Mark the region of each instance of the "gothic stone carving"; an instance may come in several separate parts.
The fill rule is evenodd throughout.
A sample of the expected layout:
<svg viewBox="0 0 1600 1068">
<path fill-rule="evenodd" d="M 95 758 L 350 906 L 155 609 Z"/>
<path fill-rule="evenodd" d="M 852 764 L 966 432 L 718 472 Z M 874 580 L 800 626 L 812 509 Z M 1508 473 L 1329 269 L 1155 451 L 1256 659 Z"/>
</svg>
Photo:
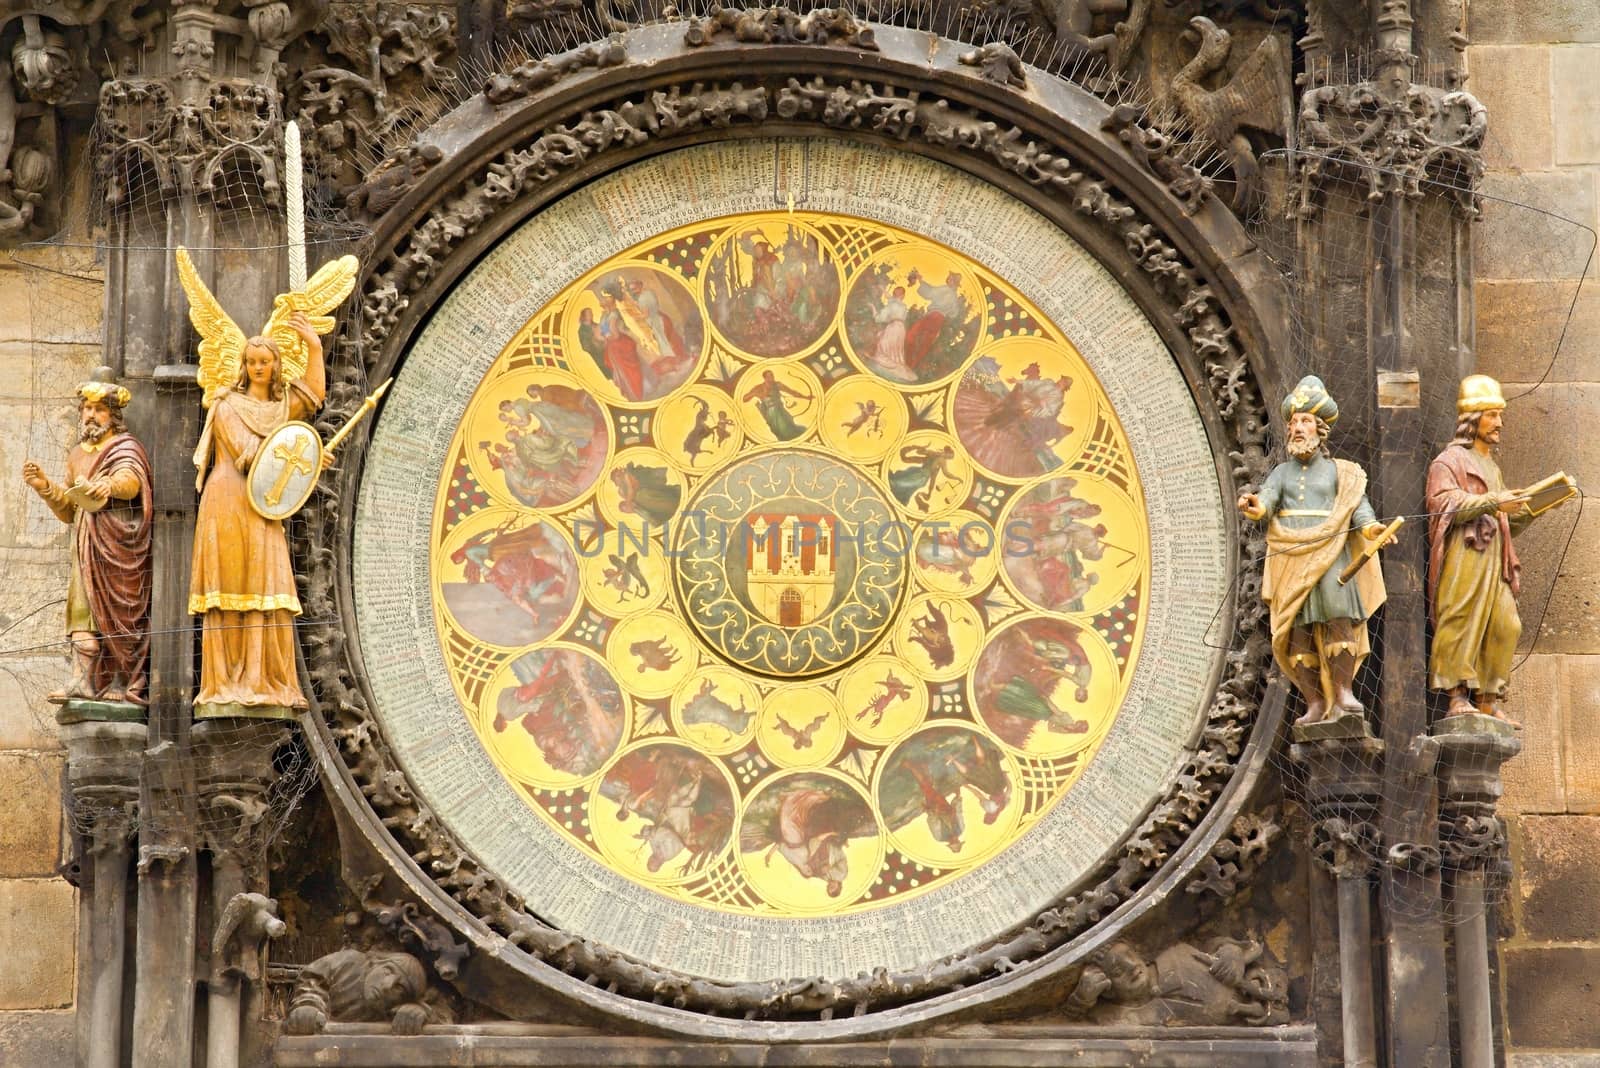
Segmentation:
<svg viewBox="0 0 1600 1068">
<path fill-rule="evenodd" d="M 286 925 L 277 917 L 277 901 L 257 893 L 238 893 L 231 898 L 225 908 L 212 938 L 211 965 L 214 982 L 242 979 L 258 983 L 262 976 L 262 949 L 266 940 L 281 937 L 287 930 Z"/>
<path fill-rule="evenodd" d="M 1489 812 L 1462 812 L 1440 824 L 1442 861 L 1453 869 L 1490 870 L 1498 869 L 1504 860 L 1506 845 L 1505 826 L 1503 820 Z"/>
<path fill-rule="evenodd" d="M 1225 65 L 1231 50 L 1231 35 L 1204 16 L 1195 16 L 1188 24 L 1201 43 L 1194 57 L 1173 77 L 1171 89 L 1177 107 L 1201 135 L 1214 144 L 1229 161 L 1236 184 L 1233 206 L 1238 210 L 1258 202 L 1261 196 L 1259 165 L 1247 129 L 1285 142 L 1293 122 L 1289 115 L 1293 90 L 1290 78 L 1289 60 L 1277 38 L 1268 34 L 1253 53 L 1233 73 L 1227 83 L 1216 89 L 1207 89 L 1202 83 Z"/>
<path fill-rule="evenodd" d="M 1199 866 L 1196 877 L 1185 887 L 1189 894 L 1210 893 L 1224 900 L 1230 899 L 1254 876 L 1282 831 L 1277 819 L 1278 811 L 1274 808 L 1260 813 L 1245 813 L 1237 818 L 1226 836 L 1219 840 Z"/>
<path fill-rule="evenodd" d="M 1260 942 L 1221 939 L 1205 950 L 1185 942 L 1170 946 L 1150 961 L 1126 942 L 1114 942 L 1090 956 L 1065 1004 L 1068 1012 L 1096 1023 L 1140 1026 L 1271 1025 L 1287 1022 L 1287 976 L 1281 967 L 1263 958 L 1265 950 Z"/>
<path fill-rule="evenodd" d="M 584 69 L 602 69 L 619 65 L 627 60 L 626 51 L 621 35 L 613 33 L 605 42 L 595 42 L 570 51 L 522 63 L 509 72 L 492 75 L 483 86 L 483 95 L 490 102 L 497 105 L 508 103 L 547 88 L 568 75 Z"/>
<path fill-rule="evenodd" d="M 1439 873 L 1442 861 L 1442 854 L 1438 847 L 1426 843 L 1400 842 L 1389 847 L 1386 857 L 1389 864 L 1397 869 L 1409 872 L 1424 877 Z"/>
<path fill-rule="evenodd" d="M 1174 140 L 1158 128 L 1146 126 L 1140 122 L 1140 110 L 1129 105 L 1117 105 L 1102 122 L 1102 128 L 1115 134 L 1133 156 L 1158 177 L 1182 204 L 1185 212 L 1192 215 L 1200 209 L 1214 188 L 1214 182 L 1191 163 L 1174 154 Z"/>
<path fill-rule="evenodd" d="M 254 170 L 266 203 L 277 203 L 280 192 L 277 161 L 281 154 L 276 91 L 251 82 L 218 78 L 210 84 L 204 104 L 183 104 L 161 82 L 145 79 L 114 79 L 101 85 L 98 115 L 103 135 L 98 162 L 106 183 L 107 204 L 113 208 L 121 207 L 139 189 L 153 183 L 163 200 L 188 190 L 211 196 L 238 193 L 220 186 L 227 168 L 242 162 Z"/>
<path fill-rule="evenodd" d="M 1335 816 L 1318 821 L 1312 829 L 1312 856 L 1317 864 L 1336 878 L 1360 877 L 1370 872 L 1377 859 L 1379 836 L 1376 826 L 1370 822 L 1358 819 Z"/>
<path fill-rule="evenodd" d="M 1367 184 L 1369 200 L 1381 200 L 1392 195 L 1420 198 L 1424 181 L 1435 181 L 1456 200 L 1459 210 L 1475 217 L 1480 209 L 1476 188 L 1484 169 L 1481 151 L 1487 128 L 1487 109 L 1465 91 L 1442 91 L 1424 86 L 1412 86 L 1398 99 L 1387 98 L 1371 82 L 1349 86 L 1321 85 L 1302 94 L 1299 117 L 1299 217 L 1313 219 L 1320 209 L 1319 189 L 1324 179 L 1356 175 Z"/>
<path fill-rule="evenodd" d="M 1002 42 L 992 42 L 960 54 L 958 58 L 963 65 L 974 67 L 985 80 L 1018 88 L 1026 88 L 1027 81 L 1022 62 L 1010 46 Z"/>
<path fill-rule="evenodd" d="M 329 1022 L 389 1022 L 395 1034 L 419 1035 L 431 1014 L 423 999 L 428 987 L 426 973 L 421 962 L 408 953 L 343 949 L 317 959 L 300 970 L 284 1029 L 290 1034 L 307 1035 L 321 1032 Z"/>
<path fill-rule="evenodd" d="M 420 219 L 393 251 L 382 252 L 361 288 L 362 335 L 346 337 L 321 420 L 328 428 L 344 421 L 360 401 L 358 353 L 389 360 L 391 332 L 411 300 L 462 242 L 508 205 L 539 196 L 546 185 L 608 153 L 765 119 L 769 115 L 825 130 L 863 130 L 973 158 L 1038 186 L 1125 251 L 1132 270 L 1145 276 L 1186 338 L 1226 437 L 1236 479 L 1259 479 L 1265 471 L 1267 421 L 1259 387 L 1214 290 L 1157 227 L 1089 168 L 1063 155 L 1042 135 L 924 92 L 891 84 L 819 75 L 760 85 L 671 84 L 587 107 L 581 117 L 555 125 L 433 194 L 439 206 Z M 1266 651 L 1265 613 L 1258 598 L 1242 589 L 1234 604 L 1234 643 L 1196 752 L 1120 853 L 1098 873 L 1089 889 L 1061 899 L 1023 928 L 964 954 L 906 973 L 879 972 L 834 982 L 811 980 L 718 984 L 657 969 L 545 925 L 493 876 L 479 868 L 424 802 L 412 794 L 375 723 L 345 651 L 333 635 L 308 635 L 306 655 L 319 701 L 333 716 L 332 733 L 355 780 L 383 823 L 436 883 L 508 940 L 557 968 L 631 997 L 699 1011 L 759 1018 L 830 1017 L 839 1012 L 864 1013 L 981 981 L 1062 944 L 1124 903 L 1168 861 L 1208 813 L 1228 779 L 1258 712 Z M 336 614 L 339 493 L 333 489 L 305 511 L 305 539 L 295 549 L 307 561 L 300 595 L 312 619 Z M 1239 574 L 1258 574 L 1262 543 L 1253 537 L 1241 544 Z M 774 39 L 802 32 L 796 23 L 774 16 Z M 716 17 L 714 27 L 730 30 L 738 18 Z"/>
<path fill-rule="evenodd" d="M 707 45 L 726 33 L 736 42 L 767 44 L 836 44 L 875 52 L 878 48 L 873 30 L 842 8 L 818 8 L 801 15 L 790 9 L 778 6 L 741 10 L 714 6 L 706 17 L 690 20 L 683 41 L 691 47 Z"/>
<path fill-rule="evenodd" d="M 446 981 L 455 979 L 469 952 L 468 946 L 456 940 L 445 925 L 421 912 L 414 902 L 398 901 L 387 904 L 373 897 L 382 878 L 373 878 L 362 897 L 363 907 L 372 918 L 401 945 L 423 952 L 432 963 L 435 972 Z"/>
<path fill-rule="evenodd" d="M 290 57 L 302 72 L 290 84 L 288 109 L 305 132 L 306 159 L 337 199 L 350 196 L 367 177 L 368 165 L 388 157 L 408 133 L 436 117 L 455 93 L 457 76 L 452 67 L 457 49 L 453 10 L 384 4 L 341 7 Z"/>
</svg>

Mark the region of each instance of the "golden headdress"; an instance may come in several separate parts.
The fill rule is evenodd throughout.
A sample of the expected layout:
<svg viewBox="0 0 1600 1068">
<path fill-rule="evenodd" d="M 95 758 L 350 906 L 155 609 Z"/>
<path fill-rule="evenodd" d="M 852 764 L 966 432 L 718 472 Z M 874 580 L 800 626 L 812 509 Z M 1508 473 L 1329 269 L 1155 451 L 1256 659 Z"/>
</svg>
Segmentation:
<svg viewBox="0 0 1600 1068">
<path fill-rule="evenodd" d="M 132 395 L 129 389 L 115 381 L 114 371 L 108 366 L 102 366 L 96 370 L 90 379 L 79 384 L 77 394 L 81 399 L 98 403 L 104 403 L 117 408 L 125 408 L 131 401 Z"/>
<path fill-rule="evenodd" d="M 282 361 L 281 375 L 286 382 L 302 377 L 307 368 L 308 356 L 303 339 L 289 325 L 290 316 L 298 310 L 306 313 L 314 330 L 320 335 L 331 333 L 336 322 L 328 313 L 342 304 L 353 290 L 360 263 L 354 256 L 347 255 L 326 263 L 308 280 L 303 290 L 278 295 L 274 300 L 272 313 L 260 334 L 274 340 Z M 238 381 L 247 338 L 203 282 L 185 248 L 177 248 L 178 275 L 189 300 L 190 320 L 202 339 L 197 348 L 197 379 L 204 392 L 203 405 L 209 410 L 219 389 L 232 388 Z"/>
<path fill-rule="evenodd" d="M 1492 410 L 1504 409 L 1506 404 L 1499 381 L 1487 375 L 1475 374 L 1463 378 L 1460 383 L 1457 405 L 1458 416 Z"/>
</svg>

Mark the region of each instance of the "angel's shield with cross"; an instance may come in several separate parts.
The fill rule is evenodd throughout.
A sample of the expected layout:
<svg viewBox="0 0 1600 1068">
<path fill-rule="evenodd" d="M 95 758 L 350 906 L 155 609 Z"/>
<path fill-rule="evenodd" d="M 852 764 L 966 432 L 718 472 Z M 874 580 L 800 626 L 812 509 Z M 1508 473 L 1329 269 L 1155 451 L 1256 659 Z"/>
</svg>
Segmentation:
<svg viewBox="0 0 1600 1068">
<path fill-rule="evenodd" d="M 247 478 L 247 491 L 250 504 L 257 513 L 270 520 L 282 520 L 296 513 L 305 503 L 316 484 L 321 469 L 324 447 L 315 429 L 307 423 L 293 420 L 280 426 L 263 440 L 254 457 Z"/>
</svg>

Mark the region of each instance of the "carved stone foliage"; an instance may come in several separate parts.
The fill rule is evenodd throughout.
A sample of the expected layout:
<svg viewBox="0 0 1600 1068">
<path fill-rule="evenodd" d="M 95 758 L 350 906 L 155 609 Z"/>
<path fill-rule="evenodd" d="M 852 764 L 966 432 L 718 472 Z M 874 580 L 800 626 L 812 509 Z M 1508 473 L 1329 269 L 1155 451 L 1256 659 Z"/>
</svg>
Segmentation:
<svg viewBox="0 0 1600 1068">
<path fill-rule="evenodd" d="M 1369 201 L 1395 196 L 1422 197 L 1424 182 L 1437 183 L 1437 192 L 1453 197 L 1461 211 L 1475 217 L 1480 207 L 1476 189 L 1485 168 L 1481 152 L 1487 129 L 1487 110 L 1475 97 L 1463 91 L 1443 91 L 1424 86 L 1410 86 L 1399 99 L 1385 97 L 1372 82 L 1355 85 L 1322 85 L 1302 94 L 1299 116 L 1299 216 L 1314 219 L 1320 208 L 1322 182 L 1333 178 L 1364 181 Z"/>
<path fill-rule="evenodd" d="M 491 76 L 483 86 L 483 96 L 494 105 L 505 104 L 547 88 L 568 75 L 584 69 L 601 69 L 618 65 L 626 60 L 626 50 L 620 34 L 611 34 L 606 41 L 591 43 L 580 48 L 522 63 L 510 71 Z"/>
<path fill-rule="evenodd" d="M 1212 894 L 1224 900 L 1230 899 L 1253 878 L 1281 833 L 1277 810 L 1273 808 L 1263 812 L 1247 812 L 1238 817 L 1228 832 L 1201 862 L 1194 877 L 1185 888 L 1189 894 Z"/>
<path fill-rule="evenodd" d="M 876 51 L 878 46 L 872 29 L 843 8 L 819 8 L 800 14 L 787 8 L 774 7 L 745 9 L 714 8 L 707 17 L 689 20 L 683 41 L 694 48 L 723 39 L 741 43 L 774 44 L 835 44 L 859 49 Z"/>
<path fill-rule="evenodd" d="M 233 168 L 252 169 L 257 180 L 248 187 L 257 188 L 268 203 L 276 203 L 280 194 L 278 158 L 282 157 L 276 91 L 248 81 L 221 78 L 210 83 L 203 103 L 183 103 L 166 84 L 150 79 L 114 79 L 101 85 L 99 107 L 101 135 L 98 160 L 108 205 L 117 209 L 132 197 L 156 194 L 163 200 L 187 190 L 218 200 L 240 197 L 247 186 L 227 180 Z"/>
<path fill-rule="evenodd" d="M 414 902 L 404 901 L 385 902 L 376 896 L 380 880 L 372 879 L 362 897 L 363 908 L 376 924 L 400 945 L 420 953 L 431 962 L 435 972 L 446 981 L 455 979 L 469 952 L 468 946 L 454 938 L 448 928 L 438 920 L 422 913 Z"/>
<path fill-rule="evenodd" d="M 1454 870 L 1497 870 L 1505 862 L 1506 840 L 1504 821 L 1490 811 L 1474 812 L 1460 812 L 1440 823 L 1442 862 Z"/>
<path fill-rule="evenodd" d="M 1102 122 L 1102 129 L 1115 134 L 1133 156 L 1158 177 L 1182 204 L 1186 213 L 1193 214 L 1199 210 L 1207 197 L 1213 193 L 1214 182 L 1191 163 L 1176 153 L 1173 137 L 1158 129 L 1140 123 L 1140 110 L 1128 105 L 1117 105 Z"/>
<path fill-rule="evenodd" d="M 1260 389 L 1221 302 L 1205 278 L 1161 230 L 1084 162 L 1068 157 L 1039 130 L 1030 130 L 915 88 L 820 74 L 732 84 L 672 83 L 594 104 L 430 192 L 435 207 L 391 243 L 380 246 L 360 290 L 359 332 L 342 336 L 322 425 L 341 425 L 361 401 L 360 374 L 385 376 L 393 368 L 396 326 L 419 291 L 441 271 L 454 252 L 495 214 L 544 196 L 549 184 L 608 155 L 646 145 L 663 148 L 724 128 L 757 124 L 772 116 L 821 131 L 864 131 L 1008 173 L 1041 190 L 1125 256 L 1126 269 L 1157 296 L 1217 419 L 1239 481 L 1264 476 L 1267 420 Z M 1234 769 L 1258 713 L 1268 651 L 1265 612 L 1258 595 L 1241 587 L 1234 602 L 1227 666 L 1193 755 L 1126 844 L 1079 893 L 1061 898 L 1020 929 L 954 957 L 906 972 L 880 971 L 847 979 L 720 983 L 664 971 L 548 926 L 491 874 L 481 869 L 424 801 L 413 794 L 378 727 L 337 628 L 310 628 L 303 640 L 318 702 L 331 719 L 331 733 L 354 780 L 384 825 L 434 883 L 515 945 L 556 968 L 628 997 L 709 1013 L 760 1019 L 809 1018 L 866 1013 L 972 984 L 1007 971 L 1068 941 L 1129 900 L 1181 847 L 1212 808 Z M 303 561 L 301 594 L 309 618 L 327 618 L 340 613 L 333 597 L 341 567 L 340 492 L 333 489 L 307 508 L 295 550 Z M 1263 545 L 1258 538 L 1240 544 L 1239 573 L 1258 574 Z M 1265 830 L 1247 829 L 1236 848 L 1252 854 Z M 834 22 L 827 34 L 857 33 Z M 803 32 L 782 19 L 782 34 Z"/>
<path fill-rule="evenodd" d="M 453 68 L 457 47 L 454 8 L 419 7 L 384 2 L 360 5 L 338 4 L 323 23 L 284 58 L 299 74 L 286 82 L 287 110 L 302 127 L 307 165 L 315 169 L 331 199 L 342 200 L 359 187 L 371 171 L 416 130 L 431 121 L 455 100 L 457 75 Z"/>
<path fill-rule="evenodd" d="M 1069 1014 L 1095 1023 L 1143 1026 L 1247 1025 L 1266 1026 L 1288 1022 L 1287 976 L 1283 968 L 1265 957 L 1265 946 L 1258 941 L 1221 939 L 1204 949 L 1182 941 L 1149 958 L 1124 941 L 1114 942 L 1088 957 L 1064 1006 Z"/>
<path fill-rule="evenodd" d="M 1351 878 L 1364 876 L 1371 871 L 1378 858 L 1379 833 L 1373 823 L 1354 817 L 1335 816 L 1320 820 L 1314 825 L 1312 833 L 1312 856 L 1317 865 L 1336 878 Z"/>
</svg>

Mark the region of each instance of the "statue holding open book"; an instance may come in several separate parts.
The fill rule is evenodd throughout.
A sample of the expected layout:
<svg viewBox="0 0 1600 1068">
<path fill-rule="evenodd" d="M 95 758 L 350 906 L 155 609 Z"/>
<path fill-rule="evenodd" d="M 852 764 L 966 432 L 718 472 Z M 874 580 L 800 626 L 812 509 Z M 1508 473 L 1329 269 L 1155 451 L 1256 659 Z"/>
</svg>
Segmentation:
<svg viewBox="0 0 1600 1068">
<path fill-rule="evenodd" d="M 1512 541 L 1534 518 L 1577 494 L 1571 478 L 1560 472 L 1522 490 L 1507 489 L 1492 450 L 1500 443 L 1505 405 L 1500 384 L 1488 375 L 1472 375 L 1462 380 L 1457 401 L 1458 421 L 1454 439 L 1431 463 L 1427 479 L 1430 555 L 1428 584 L 1434 632 L 1430 664 L 1430 686 L 1449 693 L 1449 716 L 1476 713 L 1508 719 L 1502 707 L 1521 626 L 1515 598 L 1520 590 L 1520 563 Z"/>
</svg>

